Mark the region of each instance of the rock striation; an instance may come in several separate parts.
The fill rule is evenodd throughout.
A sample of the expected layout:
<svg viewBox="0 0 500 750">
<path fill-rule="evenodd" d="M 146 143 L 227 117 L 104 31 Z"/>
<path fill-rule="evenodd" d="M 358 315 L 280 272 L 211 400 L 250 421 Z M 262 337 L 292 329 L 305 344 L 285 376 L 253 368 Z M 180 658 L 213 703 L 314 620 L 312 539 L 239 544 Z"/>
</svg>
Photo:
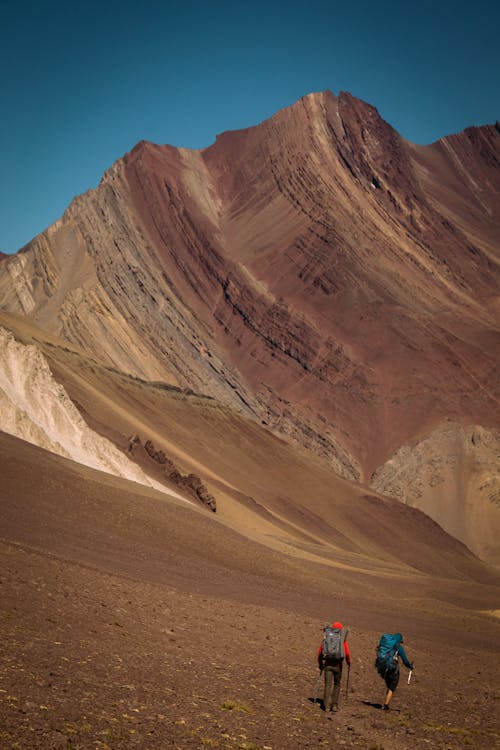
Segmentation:
<svg viewBox="0 0 500 750">
<path fill-rule="evenodd" d="M 212 146 L 197 152 L 142 142 L 107 171 L 97 189 L 76 198 L 59 221 L 0 266 L 1 309 L 26 317 L 107 365 L 147 380 L 161 381 L 208 395 L 267 426 L 270 430 L 324 457 L 342 476 L 365 483 L 399 449 L 432 433 L 448 420 L 491 429 L 499 428 L 498 357 L 499 345 L 500 132 L 498 126 L 474 127 L 425 147 L 408 143 L 381 118 L 375 108 L 343 92 L 337 97 L 328 91 L 307 96 L 257 127 L 221 134 Z"/>
</svg>

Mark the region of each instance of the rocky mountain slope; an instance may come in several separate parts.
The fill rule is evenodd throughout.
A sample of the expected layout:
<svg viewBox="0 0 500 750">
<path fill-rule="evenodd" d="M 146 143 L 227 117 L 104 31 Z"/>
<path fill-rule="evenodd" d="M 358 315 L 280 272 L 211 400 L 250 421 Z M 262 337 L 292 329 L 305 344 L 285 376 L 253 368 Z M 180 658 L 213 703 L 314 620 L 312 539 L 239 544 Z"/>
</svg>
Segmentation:
<svg viewBox="0 0 500 750">
<path fill-rule="evenodd" d="M 391 472 L 396 465 L 399 478 L 415 464 L 404 456 L 448 422 L 485 429 L 495 442 L 500 419 L 498 404 L 500 181 L 500 133 L 497 126 L 470 129 L 423 148 L 406 142 L 368 105 L 346 94 L 312 94 L 253 129 L 222 134 L 213 145 L 199 152 L 142 142 L 107 172 L 98 188 L 74 200 L 61 220 L 11 258 L 0 260 L 0 304 L 3 309 L 24 317 L 86 352 L 100 363 L 148 381 L 159 381 L 205 394 L 319 455 L 344 477 L 367 483 L 375 476 L 400 499 L 406 499 Z M 460 525 L 432 489 L 425 466 L 419 477 L 420 490 L 410 498 L 460 537 Z M 498 525 L 498 451 L 488 448 L 490 484 L 480 523 Z M 491 539 L 484 540 L 475 512 L 467 514 L 467 543 L 492 560 Z M 469 482 L 456 501 L 474 509 L 477 483 Z M 450 442 L 435 441 L 434 463 L 448 463 Z"/>
<path fill-rule="evenodd" d="M 25 397 L 3 395 L 0 422 L 3 430 L 81 464 L 136 483 L 134 491 L 143 496 L 148 487 L 185 498 L 192 507 L 189 492 L 165 472 L 167 462 L 175 465 L 183 476 L 197 475 L 217 501 L 217 519 L 235 527 L 244 537 L 279 550 L 290 549 L 309 560 L 329 558 L 333 567 L 368 569 L 385 573 L 413 569 L 430 573 L 437 568 L 453 577 L 459 574 L 476 580 L 488 574 L 470 552 L 419 511 L 384 498 L 338 476 L 326 463 L 274 436 L 262 426 L 210 398 L 180 389 L 140 380 L 104 366 L 75 349 L 46 338 L 37 328 L 0 313 L 0 321 L 13 329 L 6 348 L 6 364 L 0 364 L 0 393 L 9 394 L 13 379 L 5 376 L 17 368 L 25 370 Z M 74 502 L 78 502 L 79 490 L 73 490 Z M 394 525 L 398 526 L 398 538 L 394 539 Z"/>
<path fill-rule="evenodd" d="M 260 520 L 261 539 L 249 539 L 258 517 L 237 529 L 236 520 L 219 516 L 155 491 L 75 463 L 0 432 L 1 491 L 0 496 L 0 546 L 2 601 L 0 612 L 0 738 L 2 747 L 150 750 L 212 747 L 222 750 L 276 750 L 327 747 L 398 750 L 462 750 L 469 747 L 488 750 L 498 745 L 498 622 L 491 605 L 498 601 L 499 577 L 418 512 L 391 501 L 382 505 L 381 536 L 374 536 L 375 500 L 371 513 L 357 515 L 358 535 L 364 530 L 371 546 L 360 556 L 348 551 L 346 541 L 323 530 L 323 542 L 313 544 L 299 530 L 300 519 L 317 532 L 322 526 L 308 509 L 284 501 L 279 511 Z M 202 420 L 200 431 L 219 451 L 219 469 L 225 464 L 221 445 L 233 443 L 230 458 L 247 453 L 262 469 L 248 478 L 266 485 L 291 467 L 295 481 L 302 471 L 292 463 L 283 466 L 278 458 L 290 448 L 266 432 L 267 465 L 253 452 L 263 447 L 255 438 L 261 428 L 237 417 L 238 429 L 227 436 L 228 410 L 210 408 L 200 400 L 196 411 Z M 339 714 L 326 714 L 314 703 L 318 674 L 316 655 L 324 623 L 340 617 L 349 628 L 352 666 L 344 671 Z M 388 713 L 379 710 L 386 690 L 373 665 L 374 649 L 381 632 L 393 627 L 403 632 L 407 651 L 416 667 L 409 685 L 405 669 Z M 169 412 L 188 415 L 190 397 L 183 402 L 179 393 L 163 391 L 163 403 L 173 402 Z M 419 516 L 423 535 L 416 541 L 407 520 Z M 305 463 L 304 483 L 311 479 L 311 500 L 319 485 Z M 235 463 L 232 478 L 235 484 L 242 471 Z M 154 398 L 153 388 L 136 385 Z M 404 543 L 387 546 L 389 537 Z M 399 518 L 391 513 L 390 505 L 400 510 Z M 343 531 L 348 513 L 342 513 Z"/>
</svg>

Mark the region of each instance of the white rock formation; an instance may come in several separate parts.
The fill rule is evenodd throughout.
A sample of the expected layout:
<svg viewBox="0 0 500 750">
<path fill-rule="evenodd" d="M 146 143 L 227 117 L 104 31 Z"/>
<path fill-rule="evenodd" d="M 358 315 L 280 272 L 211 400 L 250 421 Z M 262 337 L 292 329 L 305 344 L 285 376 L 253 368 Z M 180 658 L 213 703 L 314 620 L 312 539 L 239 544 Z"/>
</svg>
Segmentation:
<svg viewBox="0 0 500 750">
<path fill-rule="evenodd" d="M 90 429 L 69 397 L 63 386 L 56 382 L 42 353 L 35 345 L 24 345 L 18 342 L 10 332 L 0 326 L 0 429 L 47 450 L 87 466 L 166 492 L 165 487 L 148 476 L 109 441 Z"/>
</svg>

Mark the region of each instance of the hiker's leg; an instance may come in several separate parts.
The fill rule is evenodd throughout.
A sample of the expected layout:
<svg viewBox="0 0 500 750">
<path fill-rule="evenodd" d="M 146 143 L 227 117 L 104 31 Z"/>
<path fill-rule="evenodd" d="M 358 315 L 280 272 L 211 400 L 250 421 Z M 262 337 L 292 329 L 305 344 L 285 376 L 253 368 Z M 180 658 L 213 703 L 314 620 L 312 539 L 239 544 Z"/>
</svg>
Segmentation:
<svg viewBox="0 0 500 750">
<path fill-rule="evenodd" d="M 332 702 L 334 707 L 338 707 L 339 703 L 340 693 L 341 688 L 342 666 L 341 664 L 334 666 L 333 669 L 334 683 L 333 698 Z"/>
<path fill-rule="evenodd" d="M 330 710 L 332 706 L 332 697 L 334 678 L 332 667 L 326 666 L 324 670 L 325 679 L 324 698 L 324 707 L 326 711 Z"/>
<path fill-rule="evenodd" d="M 384 706 L 388 706 L 393 695 L 397 687 L 399 682 L 399 678 L 400 674 L 399 669 L 390 671 L 386 675 L 385 680 L 387 688 L 387 691 L 384 703 Z"/>
</svg>

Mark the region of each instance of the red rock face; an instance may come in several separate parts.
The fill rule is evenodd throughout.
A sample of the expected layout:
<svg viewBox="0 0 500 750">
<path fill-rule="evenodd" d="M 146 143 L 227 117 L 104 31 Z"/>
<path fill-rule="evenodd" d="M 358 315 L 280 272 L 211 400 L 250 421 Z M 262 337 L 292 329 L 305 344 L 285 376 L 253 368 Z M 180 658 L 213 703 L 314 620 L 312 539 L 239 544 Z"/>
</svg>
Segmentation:
<svg viewBox="0 0 500 750">
<path fill-rule="evenodd" d="M 224 134 L 200 153 L 142 142 L 107 173 L 98 189 L 76 199 L 59 225 L 38 238 L 0 274 L 0 288 L 5 309 L 24 313 L 106 362 L 132 374 L 191 387 L 231 405 L 324 456 L 344 475 L 365 481 L 401 445 L 427 433 L 445 419 L 488 426 L 498 425 L 498 282 L 500 207 L 500 134 L 497 127 L 473 128 L 424 148 L 405 142 L 371 107 L 347 94 L 324 93 L 308 96 L 257 127 Z"/>
<path fill-rule="evenodd" d="M 257 128 L 224 134 L 196 160 L 171 149 L 141 145 L 127 159 L 125 172 L 135 206 L 161 263 L 167 267 L 181 296 L 210 325 L 218 347 L 259 401 L 260 415 L 276 428 L 331 450 L 337 439 L 354 459 L 346 472 L 357 471 L 365 480 L 396 446 L 448 416 L 490 423 L 495 405 L 495 362 L 499 339 L 494 307 L 498 286 L 499 169 L 499 133 L 495 127 L 472 129 L 426 148 L 409 145 L 377 115 L 376 110 L 344 93 L 337 99 L 328 93 L 307 97 Z M 483 397 L 475 397 L 480 382 Z"/>
</svg>

